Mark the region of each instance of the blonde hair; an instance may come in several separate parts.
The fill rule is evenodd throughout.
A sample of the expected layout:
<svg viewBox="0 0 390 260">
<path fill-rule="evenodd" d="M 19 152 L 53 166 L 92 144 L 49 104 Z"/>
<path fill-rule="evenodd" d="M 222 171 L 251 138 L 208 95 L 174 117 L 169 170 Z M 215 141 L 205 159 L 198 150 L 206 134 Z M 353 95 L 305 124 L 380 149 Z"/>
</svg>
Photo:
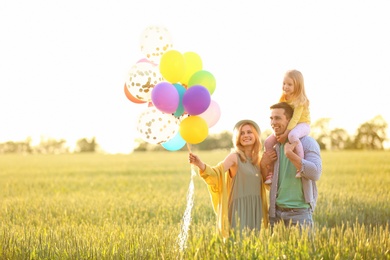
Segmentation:
<svg viewBox="0 0 390 260">
<path fill-rule="evenodd" d="M 304 80 L 303 76 L 301 72 L 297 70 L 289 70 L 285 73 L 285 77 L 288 77 L 292 79 L 294 83 L 294 91 L 292 94 L 292 99 L 291 104 L 295 107 L 302 105 L 306 108 L 308 108 L 310 103 L 308 98 L 305 92 Z M 283 93 L 280 99 L 280 100 L 285 99 L 284 95 Z"/>
<path fill-rule="evenodd" d="M 260 133 L 258 133 L 256 129 L 251 123 L 246 122 L 234 129 L 233 137 L 232 140 L 234 148 L 232 148 L 232 152 L 238 153 L 240 158 L 242 162 L 246 162 L 248 158 L 246 156 L 244 151 L 244 147 L 241 145 L 240 140 L 241 134 L 241 130 L 244 125 L 248 125 L 250 126 L 255 137 L 255 142 L 253 146 L 251 157 L 252 161 L 252 165 L 259 166 L 261 157 L 262 145 L 260 137 Z"/>
</svg>

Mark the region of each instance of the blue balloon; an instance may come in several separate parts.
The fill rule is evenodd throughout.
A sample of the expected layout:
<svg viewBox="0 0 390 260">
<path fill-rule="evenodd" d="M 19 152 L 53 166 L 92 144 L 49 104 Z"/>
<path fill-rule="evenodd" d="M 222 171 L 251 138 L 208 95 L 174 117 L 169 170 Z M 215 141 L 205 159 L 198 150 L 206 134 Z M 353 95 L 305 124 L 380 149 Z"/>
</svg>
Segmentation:
<svg viewBox="0 0 390 260">
<path fill-rule="evenodd" d="M 183 114 L 185 110 L 182 102 L 184 93 L 185 93 L 186 89 L 184 86 L 178 83 L 174 83 L 176 84 L 173 84 L 177 90 L 179 94 L 179 103 L 177 108 L 174 114 L 173 114 L 175 117 L 179 117 Z"/>
<path fill-rule="evenodd" d="M 176 151 L 181 149 L 186 143 L 186 142 L 181 136 L 179 131 L 173 138 L 161 144 L 166 150 L 171 151 Z"/>
</svg>

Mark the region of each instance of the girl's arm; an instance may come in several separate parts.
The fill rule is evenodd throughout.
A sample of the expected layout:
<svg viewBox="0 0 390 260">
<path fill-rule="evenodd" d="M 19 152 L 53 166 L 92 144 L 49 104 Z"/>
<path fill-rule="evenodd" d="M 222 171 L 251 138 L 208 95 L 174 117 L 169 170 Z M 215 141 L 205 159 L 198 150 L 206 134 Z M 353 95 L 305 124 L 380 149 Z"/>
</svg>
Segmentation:
<svg viewBox="0 0 390 260">
<path fill-rule="evenodd" d="M 294 108 L 294 112 L 292 117 L 287 127 L 287 130 L 292 130 L 297 124 L 300 120 L 305 106 L 301 105 Z"/>
</svg>

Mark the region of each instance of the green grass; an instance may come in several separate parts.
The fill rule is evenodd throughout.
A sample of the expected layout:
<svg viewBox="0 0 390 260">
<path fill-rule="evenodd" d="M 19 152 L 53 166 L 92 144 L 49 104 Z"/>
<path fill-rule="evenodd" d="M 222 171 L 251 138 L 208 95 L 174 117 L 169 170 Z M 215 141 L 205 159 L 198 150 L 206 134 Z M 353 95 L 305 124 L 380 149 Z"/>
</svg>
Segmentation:
<svg viewBox="0 0 390 260">
<path fill-rule="evenodd" d="M 0 259 L 237 259 L 390 259 L 390 188 L 390 152 L 323 152 L 323 175 L 318 183 L 319 195 L 317 207 L 314 214 L 315 228 L 312 236 L 305 230 L 301 232 L 278 225 L 272 234 L 264 229 L 258 234 L 232 235 L 230 240 L 223 242 L 215 233 L 215 218 L 205 184 L 198 176 L 194 177 L 195 193 L 192 217 L 186 249 L 180 253 L 178 242 L 182 219 L 187 203 L 186 198 L 191 176 L 186 152 L 171 152 L 167 151 L 126 155 L 75 154 L 69 155 L 0 155 Z M 206 163 L 215 164 L 226 155 L 226 151 L 197 153 Z"/>
</svg>

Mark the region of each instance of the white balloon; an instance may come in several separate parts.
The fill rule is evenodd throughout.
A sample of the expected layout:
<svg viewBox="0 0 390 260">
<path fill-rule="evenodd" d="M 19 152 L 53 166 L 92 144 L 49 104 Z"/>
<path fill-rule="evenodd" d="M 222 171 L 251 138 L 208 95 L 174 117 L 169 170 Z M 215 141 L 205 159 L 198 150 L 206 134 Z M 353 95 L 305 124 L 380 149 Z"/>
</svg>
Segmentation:
<svg viewBox="0 0 390 260">
<path fill-rule="evenodd" d="M 155 63 L 159 63 L 162 55 L 167 51 L 173 48 L 172 38 L 169 32 L 165 27 L 155 26 L 148 26 L 142 33 L 140 39 L 140 45 L 141 51 L 146 57 L 146 58 Z"/>
<path fill-rule="evenodd" d="M 171 114 L 167 114 L 162 112 L 152 105 L 142 112 L 139 116 L 138 122 L 137 129 L 142 139 L 146 142 L 153 144 L 160 144 L 165 142 L 169 140 L 175 136 L 179 130 L 179 126 L 180 122 L 176 117 Z"/>
<path fill-rule="evenodd" d="M 132 66 L 128 73 L 128 76 L 125 82 L 128 89 L 131 95 L 136 98 L 142 101 L 149 102 L 151 101 L 151 92 L 155 85 L 164 80 L 160 72 L 158 67 L 152 63 L 148 62 L 139 62 Z"/>
</svg>

